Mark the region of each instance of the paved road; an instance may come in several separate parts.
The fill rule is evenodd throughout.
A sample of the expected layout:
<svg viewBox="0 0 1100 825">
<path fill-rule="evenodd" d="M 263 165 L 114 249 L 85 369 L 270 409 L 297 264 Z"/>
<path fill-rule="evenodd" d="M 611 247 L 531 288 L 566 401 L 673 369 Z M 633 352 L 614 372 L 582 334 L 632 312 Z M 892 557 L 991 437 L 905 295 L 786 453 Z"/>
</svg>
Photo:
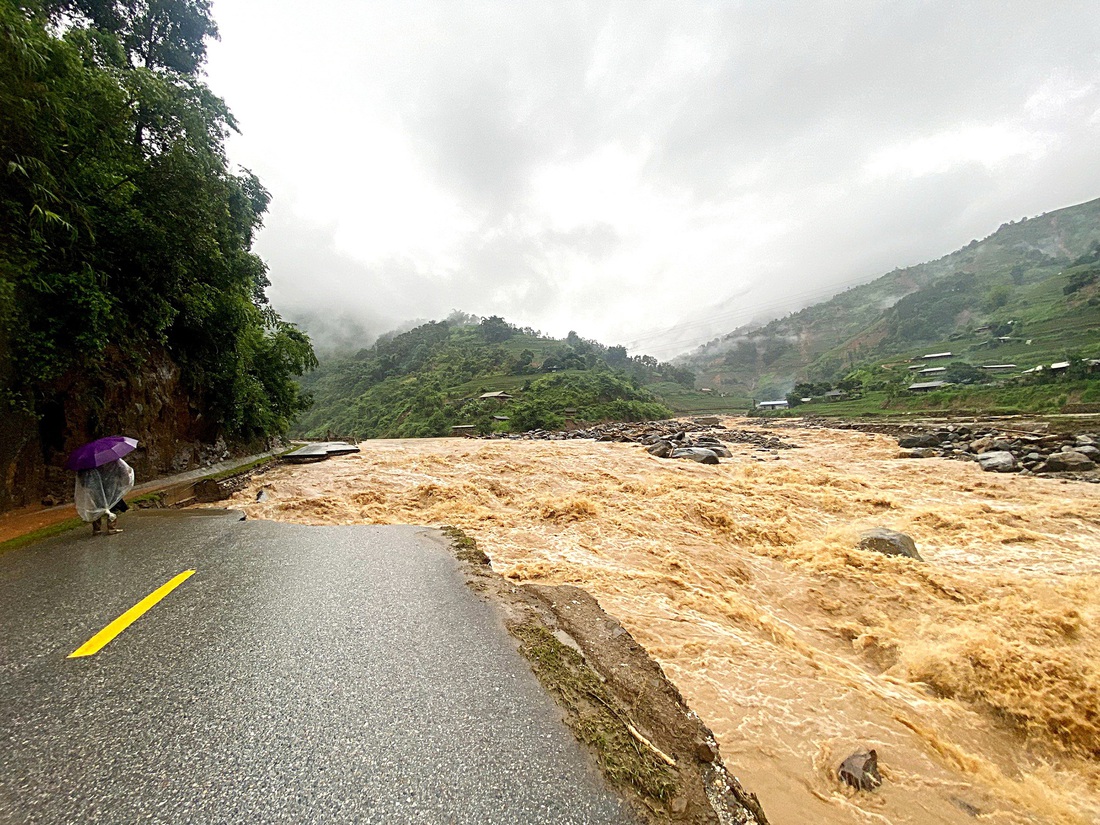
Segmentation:
<svg viewBox="0 0 1100 825">
<path fill-rule="evenodd" d="M 456 563 L 433 530 L 414 527 L 302 527 L 247 520 L 227 511 L 152 512 L 124 515 L 122 535 L 94 537 L 82 530 L 0 557 L 0 822 L 198 823 L 231 822 L 512 823 L 626 823 L 635 821 L 597 775 L 510 641 L 494 611 L 467 590 Z M 197 572 L 92 657 L 70 659 L 69 654 L 153 590 L 189 568 Z"/>
</svg>

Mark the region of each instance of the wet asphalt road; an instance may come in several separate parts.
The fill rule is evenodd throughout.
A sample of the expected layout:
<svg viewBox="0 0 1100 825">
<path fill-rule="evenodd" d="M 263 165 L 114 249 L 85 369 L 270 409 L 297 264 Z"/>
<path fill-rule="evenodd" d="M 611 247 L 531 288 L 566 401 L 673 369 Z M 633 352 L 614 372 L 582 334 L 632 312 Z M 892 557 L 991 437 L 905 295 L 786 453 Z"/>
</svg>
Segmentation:
<svg viewBox="0 0 1100 825">
<path fill-rule="evenodd" d="M 329 823 L 628 823 L 635 819 L 605 786 L 517 652 L 493 609 L 468 591 L 455 561 L 434 531 L 416 527 L 305 527 L 246 520 L 225 511 L 157 511 L 124 515 L 122 535 L 96 538 L 83 529 L 0 557 L 0 823 Z M 188 568 L 194 575 L 94 656 L 69 660 L 67 654 L 156 588 Z"/>
</svg>

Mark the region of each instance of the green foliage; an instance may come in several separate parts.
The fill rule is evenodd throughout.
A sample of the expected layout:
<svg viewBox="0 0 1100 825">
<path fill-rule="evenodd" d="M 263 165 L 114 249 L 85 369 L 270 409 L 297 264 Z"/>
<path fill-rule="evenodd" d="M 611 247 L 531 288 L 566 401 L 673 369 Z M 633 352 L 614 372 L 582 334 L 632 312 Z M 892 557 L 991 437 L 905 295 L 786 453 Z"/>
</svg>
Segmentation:
<svg viewBox="0 0 1100 825">
<path fill-rule="evenodd" d="M 974 273 L 964 272 L 934 291 L 925 290 L 906 296 L 898 301 L 888 315 L 886 322 L 890 330 L 889 338 L 894 341 L 932 341 L 942 339 L 955 328 L 957 317 L 972 304 L 976 280 Z"/>
<path fill-rule="evenodd" d="M 544 376 L 533 380 L 524 395 L 524 400 L 514 406 L 512 414 L 512 429 L 519 431 L 537 428 L 552 429 L 561 427 L 564 422 L 560 412 L 566 409 L 576 409 L 576 420 L 589 422 L 612 421 L 640 421 L 661 419 L 671 417 L 671 410 L 659 403 L 651 392 L 634 386 L 627 380 L 610 372 L 586 372 L 578 374 Z"/>
<path fill-rule="evenodd" d="M 1100 267 L 1091 264 L 1087 264 L 1082 266 L 1076 267 L 1067 273 L 1067 282 L 1063 289 L 1063 294 L 1068 296 L 1076 293 L 1089 286 L 1095 284 L 1100 273 Z"/>
<path fill-rule="evenodd" d="M 987 311 L 994 311 L 1002 308 L 1008 304 L 1012 296 L 1013 289 L 1008 284 L 995 284 L 987 293 L 984 306 Z"/>
<path fill-rule="evenodd" d="M 963 362 L 955 361 L 948 366 L 940 379 L 953 384 L 987 384 L 993 382 L 993 375 L 989 372 Z"/>
<path fill-rule="evenodd" d="M 672 412 L 643 387 L 644 378 L 654 382 L 690 378 L 690 372 L 646 357 L 631 358 L 618 351 L 606 359 L 609 348 L 573 334 L 566 342 L 541 337 L 532 330 L 520 330 L 500 318 L 481 320 L 455 312 L 448 321 L 431 322 L 404 333 L 382 336 L 374 345 L 350 358 L 326 363 L 302 382 L 316 400 L 313 408 L 302 418 L 298 432 L 313 436 L 337 435 L 356 438 L 440 436 L 448 434 L 453 424 L 472 425 L 481 433 L 497 430 L 555 429 L 565 425 L 564 409 L 575 408 L 578 421 L 633 420 L 668 417 Z M 517 397 L 510 404 L 476 397 L 487 391 L 505 391 Z M 498 421 L 494 416 L 508 417 L 508 422 Z"/>
<path fill-rule="evenodd" d="M 506 341 L 518 332 L 517 328 L 508 323 L 503 319 L 498 316 L 492 316 L 481 321 L 480 326 L 480 330 L 485 340 L 491 343 L 500 343 Z"/>
<path fill-rule="evenodd" d="M 217 36 L 207 0 L 64 0 L 24 6 L 0 5 L 0 319 L 8 336 L 0 342 L 0 375 L 8 405 L 33 411 L 67 388 L 92 385 L 105 369 L 139 372 L 152 351 L 166 351 L 181 368 L 195 406 L 229 435 L 247 438 L 284 431 L 305 403 L 292 378 L 315 364 L 309 340 L 267 307 L 265 264 L 249 250 L 270 197 L 250 171 L 230 172 L 223 143 L 235 123 L 225 105 L 198 78 L 207 38 Z"/>
<path fill-rule="evenodd" d="M 207 38 L 217 39 L 217 27 L 210 16 L 210 0 L 49 0 L 43 4 L 54 18 L 62 14 L 91 28 L 101 37 L 109 35 L 132 67 L 138 66 L 187 74 L 195 73 L 205 61 L 205 42 Z"/>
<path fill-rule="evenodd" d="M 550 430 L 559 430 L 565 426 L 565 419 L 561 412 L 553 410 L 544 400 L 532 400 L 518 403 L 512 410 L 510 420 L 511 428 L 518 432 L 522 432 L 539 429 Z"/>
</svg>

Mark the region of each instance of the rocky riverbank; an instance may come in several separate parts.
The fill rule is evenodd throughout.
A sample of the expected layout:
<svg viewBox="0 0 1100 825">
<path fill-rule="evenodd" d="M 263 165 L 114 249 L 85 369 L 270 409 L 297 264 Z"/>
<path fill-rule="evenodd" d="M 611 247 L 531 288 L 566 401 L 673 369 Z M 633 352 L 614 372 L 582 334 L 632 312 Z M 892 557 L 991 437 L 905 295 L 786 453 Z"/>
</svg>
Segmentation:
<svg viewBox="0 0 1100 825">
<path fill-rule="evenodd" d="M 600 442 L 633 443 L 645 445 L 650 448 L 649 452 L 660 457 L 689 458 L 702 461 L 701 449 L 712 453 L 704 463 L 719 463 L 708 459 L 732 457 L 722 444 L 742 444 L 752 446 L 763 452 L 793 449 L 796 445 L 760 430 L 731 428 L 724 425 L 715 416 L 695 419 L 678 419 L 642 422 L 604 423 L 581 429 L 562 431 L 535 430 L 519 434 L 496 434 L 485 437 L 489 439 L 552 441 L 588 439 Z M 697 451 L 693 454 L 672 455 L 677 451 Z"/>
<path fill-rule="evenodd" d="M 1100 483 L 1100 436 L 1096 432 L 1072 434 L 1023 432 L 984 426 L 972 426 L 959 424 L 933 428 L 911 428 L 898 434 L 898 444 L 903 450 L 902 456 L 908 458 L 940 457 L 977 462 L 986 471 L 1035 475 Z"/>
</svg>

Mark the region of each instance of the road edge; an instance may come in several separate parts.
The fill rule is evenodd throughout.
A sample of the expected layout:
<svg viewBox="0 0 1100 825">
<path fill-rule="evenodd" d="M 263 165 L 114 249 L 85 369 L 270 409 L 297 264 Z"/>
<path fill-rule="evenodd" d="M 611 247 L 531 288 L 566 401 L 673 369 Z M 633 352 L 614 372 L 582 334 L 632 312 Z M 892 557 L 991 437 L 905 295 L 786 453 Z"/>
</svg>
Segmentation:
<svg viewBox="0 0 1100 825">
<path fill-rule="evenodd" d="M 502 610 L 506 626 L 545 690 L 555 699 L 571 732 L 592 754 L 608 782 L 630 803 L 645 822 L 655 825 L 769 825 L 756 796 L 746 790 L 724 765 L 714 736 L 643 647 L 584 590 L 570 585 L 524 585 L 511 582 L 492 569 L 490 559 L 462 529 L 446 525 L 441 530 L 462 565 L 470 588 Z"/>
<path fill-rule="evenodd" d="M 212 482 L 220 489 L 233 490 L 244 486 L 253 474 L 265 472 L 280 463 L 283 456 L 288 450 L 235 459 L 229 467 L 214 465 L 207 474 L 195 475 L 193 471 L 183 474 L 187 480 L 179 480 L 179 476 L 165 476 L 145 482 L 134 489 L 136 495 L 127 502 L 136 509 L 161 509 L 185 507 L 201 501 L 195 490 L 205 482 Z M 75 515 L 74 505 L 70 503 L 53 508 L 34 511 L 28 514 L 45 523 L 41 526 L 21 531 L 17 524 L 9 528 L 10 537 L 0 542 L 0 555 L 10 552 L 83 526 L 85 522 Z M 211 496 L 203 499 L 203 503 L 210 503 L 228 497 L 228 493 L 223 496 Z"/>
</svg>

